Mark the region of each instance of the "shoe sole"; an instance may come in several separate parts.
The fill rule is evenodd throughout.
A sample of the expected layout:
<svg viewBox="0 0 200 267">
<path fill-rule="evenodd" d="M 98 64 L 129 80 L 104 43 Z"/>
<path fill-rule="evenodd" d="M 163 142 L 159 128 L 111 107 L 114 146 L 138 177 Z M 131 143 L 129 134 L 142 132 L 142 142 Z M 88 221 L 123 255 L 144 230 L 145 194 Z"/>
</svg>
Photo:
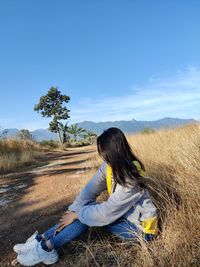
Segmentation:
<svg viewBox="0 0 200 267">
<path fill-rule="evenodd" d="M 56 263 L 57 261 L 58 263 L 59 258 L 57 258 L 54 260 L 50 262 L 51 261 L 43 261 L 33 264 L 32 265 L 26 262 L 23 262 L 23 260 L 21 261 L 18 257 L 14 260 L 18 261 L 16 262 L 24 266 L 31 267 L 36 265 L 40 263 L 42 263 L 46 265 L 51 265 Z"/>
<path fill-rule="evenodd" d="M 58 263 L 58 259 L 56 259 L 56 260 L 52 262 L 44 261 L 43 260 L 43 264 L 47 265 L 51 265 L 56 263 L 57 261 Z"/>
</svg>

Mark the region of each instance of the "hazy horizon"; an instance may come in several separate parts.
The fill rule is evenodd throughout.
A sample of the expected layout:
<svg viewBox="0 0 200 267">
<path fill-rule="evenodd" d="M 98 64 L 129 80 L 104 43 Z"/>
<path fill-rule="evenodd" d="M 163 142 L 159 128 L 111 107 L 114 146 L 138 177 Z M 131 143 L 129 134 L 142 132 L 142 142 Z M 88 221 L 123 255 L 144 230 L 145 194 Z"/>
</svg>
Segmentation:
<svg viewBox="0 0 200 267">
<path fill-rule="evenodd" d="M 183 119 L 178 118 L 166 117 L 164 118 L 159 118 L 161 119 L 151 121 L 151 120 L 142 121 L 133 119 L 131 120 L 126 120 L 106 121 L 81 121 L 76 123 L 80 124 L 85 122 L 98 123 L 111 123 L 124 121 L 125 122 L 132 122 L 130 121 L 135 120 L 137 122 L 154 122 L 166 119 L 183 120 L 194 120 L 198 122 L 200 122 L 200 119 L 187 118 Z M 37 130 L 49 130 L 49 127 L 45 127 L 47 128 L 43 128 L 27 129 L 31 132 L 33 132 Z M 0 127 L 0 132 L 2 132 L 4 130 L 13 130 L 18 129 L 16 130 L 20 130 L 23 128 L 3 128 L 1 129 Z M 70 124 L 69 125 L 70 127 Z"/>
</svg>

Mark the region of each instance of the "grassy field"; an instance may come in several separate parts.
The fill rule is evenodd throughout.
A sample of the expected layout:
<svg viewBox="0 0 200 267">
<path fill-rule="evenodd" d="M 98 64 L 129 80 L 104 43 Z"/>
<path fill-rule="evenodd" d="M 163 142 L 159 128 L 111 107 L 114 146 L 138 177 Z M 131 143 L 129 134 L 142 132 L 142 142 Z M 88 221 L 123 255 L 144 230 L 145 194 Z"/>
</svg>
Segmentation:
<svg viewBox="0 0 200 267">
<path fill-rule="evenodd" d="M 124 241 L 104 231 L 99 227 L 92 227 L 89 231 L 60 250 L 61 258 L 57 266 L 73 266 L 82 267 L 86 266 L 139 267 L 176 267 L 195 267 L 200 266 L 200 166 L 200 125 L 191 125 L 180 128 L 158 131 L 154 133 L 131 135 L 128 139 L 136 155 L 143 161 L 149 178 L 151 182 L 150 190 L 159 211 L 160 231 L 158 238 L 150 243 L 141 240 L 136 244 L 130 241 Z M 59 157 L 55 156 L 57 160 L 49 169 L 45 168 L 42 173 L 33 179 L 27 190 L 21 191 L 21 198 L 16 205 L 14 216 L 10 205 L 11 213 L 7 219 L 13 223 L 12 230 L 15 220 L 21 220 L 20 216 L 23 206 L 31 209 L 30 213 L 24 213 L 24 234 L 30 235 L 33 227 L 44 227 L 48 221 L 55 221 L 59 218 L 65 204 L 72 201 L 96 171 L 101 162 L 100 158 L 95 152 L 96 147 L 88 147 L 66 152 Z M 34 161 L 35 157 L 43 152 L 43 147 L 31 142 L 18 142 L 13 140 L 0 142 L 0 171 L 6 171 L 17 168 L 23 163 Z M 56 213 L 39 216 L 45 206 L 50 207 L 43 210 L 50 211 L 54 209 Z M 108 195 L 104 193 L 97 200 L 103 201 Z M 25 205 L 34 199 L 38 200 L 29 206 Z M 9 240 L 14 240 L 10 232 L 7 233 Z M 21 235 L 22 228 L 14 230 Z M 46 184 L 48 178 L 49 188 L 47 193 Z M 35 215 L 35 223 L 31 223 Z M 40 201 L 40 195 L 45 198 Z M 89 149 L 95 151 L 90 153 Z M 18 235 L 16 241 L 20 240 Z"/>
<path fill-rule="evenodd" d="M 199 230 L 200 222 L 200 134 L 200 125 L 191 125 L 173 130 L 164 130 L 153 134 L 132 136 L 129 139 L 133 149 L 145 164 L 148 173 L 154 182 L 154 193 L 156 202 L 159 209 L 162 228 L 160 236 L 149 248 L 146 246 L 140 248 L 138 258 L 136 265 L 141 266 L 195 266 L 200 265 L 200 234 Z"/>
<path fill-rule="evenodd" d="M 158 238 L 149 244 L 141 240 L 138 244 L 134 244 L 121 241 L 98 231 L 94 234 L 93 238 L 98 235 L 96 240 L 91 239 L 85 242 L 75 241 L 76 247 L 80 247 L 77 254 L 72 256 L 68 255 L 68 262 L 69 266 L 118 266 L 122 267 L 129 266 L 145 267 L 158 266 L 162 267 L 169 266 L 176 266 L 185 267 L 200 266 L 200 230 L 199 232 L 200 221 L 200 125 L 190 125 L 185 127 L 169 130 L 163 130 L 153 133 L 128 136 L 128 138 L 133 150 L 144 163 L 148 174 L 151 180 L 151 191 L 159 211 L 160 219 L 160 233 Z M 99 157 L 97 156 L 88 161 L 88 167 L 94 166 L 90 174 L 84 174 L 73 189 L 74 193 L 78 193 L 88 179 L 95 171 L 100 162 Z M 80 253 L 82 247 L 86 248 L 86 252 Z M 103 195 L 100 199 L 104 199 Z"/>
<path fill-rule="evenodd" d="M 27 165 L 33 163 L 38 155 L 42 155 L 40 154 L 45 150 L 44 146 L 42 146 L 34 142 L 30 141 L 26 141 L 11 139 L 7 139 L 9 140 L 0 140 L 0 173 L 4 173 L 12 171 L 22 167 L 23 165 Z"/>
</svg>

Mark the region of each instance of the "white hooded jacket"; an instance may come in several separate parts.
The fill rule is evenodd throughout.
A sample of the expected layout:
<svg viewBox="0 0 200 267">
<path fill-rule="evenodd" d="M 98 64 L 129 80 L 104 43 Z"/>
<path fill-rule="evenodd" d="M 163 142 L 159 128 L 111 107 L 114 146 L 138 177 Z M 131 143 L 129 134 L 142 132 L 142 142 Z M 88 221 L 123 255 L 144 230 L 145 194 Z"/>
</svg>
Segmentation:
<svg viewBox="0 0 200 267">
<path fill-rule="evenodd" d="M 67 208 L 70 210 L 76 212 L 80 221 L 84 224 L 91 226 L 102 226 L 107 225 L 113 222 L 123 216 L 128 220 L 133 223 L 141 230 L 146 233 L 153 234 L 157 234 L 157 210 L 155 206 L 151 200 L 148 190 L 141 189 L 137 186 L 128 186 L 124 187 L 118 184 L 116 185 L 114 193 L 112 188 L 112 192 L 106 201 L 100 203 L 96 202 L 96 198 L 104 191 L 107 189 L 107 169 L 108 165 L 105 163 L 103 163 L 98 170 L 94 176 L 87 184 L 84 188 L 76 198 L 74 202 Z"/>
</svg>

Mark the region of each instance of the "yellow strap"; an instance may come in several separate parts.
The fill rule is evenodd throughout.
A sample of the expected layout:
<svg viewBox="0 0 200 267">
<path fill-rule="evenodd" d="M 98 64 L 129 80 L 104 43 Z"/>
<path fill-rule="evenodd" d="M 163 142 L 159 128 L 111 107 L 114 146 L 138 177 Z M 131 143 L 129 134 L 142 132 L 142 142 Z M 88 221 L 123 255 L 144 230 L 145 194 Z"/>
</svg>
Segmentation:
<svg viewBox="0 0 200 267">
<path fill-rule="evenodd" d="M 111 166 L 107 165 L 106 174 L 106 181 L 108 193 L 110 196 L 112 193 L 112 170 Z"/>
<path fill-rule="evenodd" d="M 110 196 L 112 193 L 112 169 L 110 165 L 107 165 L 106 174 L 106 179 L 107 189 Z M 144 172 L 146 171 L 143 171 L 141 166 L 139 162 L 137 161 L 133 161 L 133 163 L 136 167 L 140 175 L 144 177 L 146 173 Z"/>
<path fill-rule="evenodd" d="M 158 221 L 157 217 L 152 217 L 154 218 L 148 218 L 147 220 L 143 221 L 142 220 L 142 225 L 144 233 L 150 234 L 154 234 L 154 235 L 158 234 Z"/>
</svg>

